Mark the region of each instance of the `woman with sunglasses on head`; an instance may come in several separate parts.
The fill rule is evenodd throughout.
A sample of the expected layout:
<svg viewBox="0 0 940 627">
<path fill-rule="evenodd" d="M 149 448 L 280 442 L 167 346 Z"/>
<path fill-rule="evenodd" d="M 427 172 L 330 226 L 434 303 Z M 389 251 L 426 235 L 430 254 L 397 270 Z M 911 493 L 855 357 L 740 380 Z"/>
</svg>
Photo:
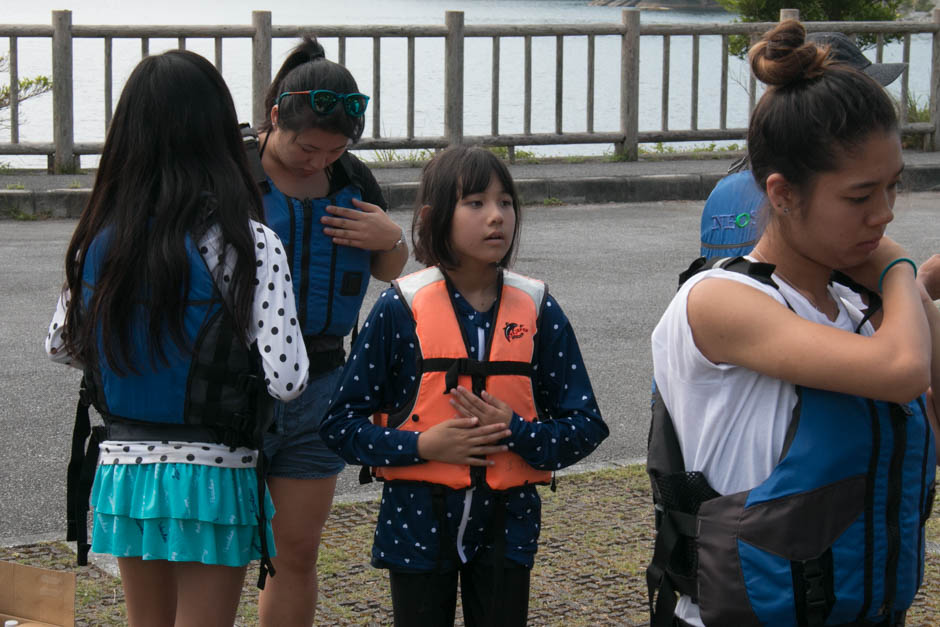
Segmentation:
<svg viewBox="0 0 940 627">
<path fill-rule="evenodd" d="M 355 80 L 346 68 L 325 58 L 323 47 L 313 38 L 307 37 L 289 53 L 268 91 L 265 104 L 270 116 L 258 131 L 261 161 L 266 177 L 262 189 L 267 223 L 282 237 L 290 263 L 282 271 L 292 277 L 298 316 L 310 362 L 310 384 L 302 396 L 280 407 L 273 430 L 265 436 L 265 451 L 270 463 L 268 482 L 277 511 L 273 524 L 278 553 L 275 562 L 276 572 L 260 595 L 259 614 L 262 625 L 311 625 L 314 618 L 318 591 L 316 565 L 321 534 L 331 506 L 337 476 L 345 463 L 324 445 L 318 435 L 319 426 L 337 382 L 344 360 L 343 338 L 354 328 L 370 275 L 386 283 L 400 275 L 409 254 L 401 228 L 388 217 L 381 189 L 367 167 L 346 150 L 363 134 L 368 97 L 360 93 Z"/>
</svg>

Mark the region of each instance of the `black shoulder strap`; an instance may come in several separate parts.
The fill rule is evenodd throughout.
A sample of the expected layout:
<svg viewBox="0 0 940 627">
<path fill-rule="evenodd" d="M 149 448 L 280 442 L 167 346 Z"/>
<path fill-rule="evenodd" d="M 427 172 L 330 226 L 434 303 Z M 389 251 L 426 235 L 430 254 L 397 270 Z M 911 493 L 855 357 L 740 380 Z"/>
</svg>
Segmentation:
<svg viewBox="0 0 940 627">
<path fill-rule="evenodd" d="M 710 259 L 700 257 L 693 261 L 687 269 L 679 274 L 679 288 L 690 278 L 701 272 L 715 268 L 719 268 L 745 275 L 763 284 L 780 289 L 772 277 L 775 266 L 771 264 L 751 261 L 742 256 L 735 257 L 718 257 Z"/>
<path fill-rule="evenodd" d="M 87 516 L 92 486 L 98 459 L 98 446 L 105 437 L 105 427 L 90 427 L 89 408 L 92 404 L 94 392 L 91 388 L 93 384 L 87 381 L 93 376 L 87 369 L 82 381 L 76 411 L 72 438 L 71 453 L 67 469 L 67 488 L 66 492 L 67 504 L 67 541 L 76 541 L 76 563 L 81 566 L 87 565 L 87 556 L 90 549 L 87 531 Z"/>
<path fill-rule="evenodd" d="M 856 327 L 854 332 L 858 333 L 863 325 L 876 313 L 882 308 L 882 300 L 879 294 L 856 282 L 852 278 L 838 270 L 834 270 L 830 277 L 830 283 L 838 283 L 847 287 L 856 293 L 867 298 L 868 307 L 865 312 L 863 317 Z"/>
<path fill-rule="evenodd" d="M 339 165 L 343 169 L 350 184 L 354 185 L 358 189 L 362 191 L 363 187 L 361 179 L 353 161 L 353 156 L 346 150 L 335 163 Z"/>
<path fill-rule="evenodd" d="M 247 123 L 243 123 L 239 125 L 251 174 L 256 183 L 261 190 L 263 194 L 270 192 L 270 186 L 263 168 L 261 158 L 261 152 L 259 148 L 258 133 Z"/>
</svg>

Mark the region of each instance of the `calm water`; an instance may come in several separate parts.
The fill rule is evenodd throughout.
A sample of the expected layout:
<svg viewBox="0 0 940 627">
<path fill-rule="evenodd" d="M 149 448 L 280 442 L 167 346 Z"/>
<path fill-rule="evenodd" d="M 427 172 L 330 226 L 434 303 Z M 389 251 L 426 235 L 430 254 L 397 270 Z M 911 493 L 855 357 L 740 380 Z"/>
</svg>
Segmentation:
<svg viewBox="0 0 940 627">
<path fill-rule="evenodd" d="M 276 7 L 253 0 L 198 3 L 170 0 L 159 2 L 160 12 L 156 17 L 152 3 L 111 0 L 74 0 L 69 3 L 74 24 L 251 24 L 251 10 L 271 9 L 273 24 L 443 24 L 445 10 L 464 10 L 466 23 L 620 23 L 622 8 L 588 6 L 587 0 L 346 0 L 342 2 L 281 0 Z M 104 135 L 103 56 L 101 40 L 75 39 L 75 141 L 100 141 Z M 418 38 L 417 43 L 415 134 L 440 135 L 443 129 L 443 42 Z M 468 39 L 465 51 L 465 134 L 490 133 L 491 39 Z M 381 95 L 381 135 L 405 135 L 406 40 L 383 39 L 382 48 Z M 594 129 L 604 131 L 619 129 L 619 40 L 615 37 L 603 37 L 596 40 Z M 523 39 L 506 37 L 501 41 L 500 132 L 522 133 Z M 574 132 L 586 130 L 586 37 L 573 37 L 565 39 L 564 131 Z M 533 42 L 533 133 L 554 131 L 555 38 L 536 38 Z M 662 39 L 647 37 L 641 40 L 640 130 L 660 129 Z M 679 37 L 671 42 L 670 129 L 690 128 L 691 38 Z M 700 49 L 699 128 L 717 127 L 719 118 L 720 38 L 703 36 Z M 231 89 L 241 118 L 250 119 L 250 41 L 229 39 L 224 43 L 223 74 Z M 20 141 L 50 141 L 52 135 L 50 94 L 21 105 Z M 736 59 L 731 59 L 728 125 L 736 128 L 747 124 L 747 69 Z M 52 72 L 49 39 L 20 39 L 19 44 L 20 76 Z M 40 0 L 5 5 L 0 22 L 50 24 L 52 11 L 63 3 Z M 363 92 L 372 93 L 372 40 L 347 40 L 347 63 Z M 930 67 L 930 39 L 919 35 L 912 44 L 911 91 L 926 98 Z M 114 41 L 114 100 L 140 56 L 140 40 Z M 645 23 L 707 23 L 732 21 L 729 14 L 644 11 L 640 19 Z M 544 147 L 536 150 L 543 154 L 591 154 L 611 150 L 608 145 Z M 212 59 L 214 54 L 212 40 L 189 40 L 187 47 Z M 273 61 L 275 71 L 294 41 L 275 39 Z M 45 158 L 3 158 L 19 167 L 43 167 Z M 152 54 L 176 46 L 176 40 L 150 40 Z M 901 60 L 900 46 L 886 48 L 885 61 Z M 336 40 L 323 40 L 329 58 L 336 59 Z M 94 160 L 86 156 L 83 166 L 94 166 Z M 6 53 L 6 40 L 0 41 L 0 53 Z M 373 127 L 369 116 L 367 136 Z"/>
</svg>

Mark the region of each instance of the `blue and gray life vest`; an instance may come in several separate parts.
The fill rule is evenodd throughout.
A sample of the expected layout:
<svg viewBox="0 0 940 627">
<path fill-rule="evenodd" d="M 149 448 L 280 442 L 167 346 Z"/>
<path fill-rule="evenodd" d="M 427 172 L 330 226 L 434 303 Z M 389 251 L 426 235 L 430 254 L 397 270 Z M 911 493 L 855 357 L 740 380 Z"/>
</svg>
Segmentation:
<svg viewBox="0 0 940 627">
<path fill-rule="evenodd" d="M 162 344 L 165 361 L 155 355 L 149 344 L 147 304 L 143 299 L 134 305 L 131 330 L 131 362 L 137 372 L 114 368 L 105 358 L 99 330 L 97 359 L 86 365 L 73 435 L 71 460 L 68 469 L 68 540 L 78 540 L 78 564 L 86 563 L 88 547 L 85 519 L 98 453 L 98 444 L 103 440 L 209 442 L 260 449 L 263 434 L 273 420 L 273 400 L 268 394 L 257 345 L 245 346 L 234 326 L 233 317 L 203 259 L 189 238 L 185 241 L 189 260 L 189 286 L 183 318 L 183 334 L 187 349 L 181 349 L 167 337 Z M 83 271 L 83 304 L 88 304 L 107 251 L 109 235 L 98 236 L 86 254 Z M 263 461 L 258 459 L 260 525 L 264 522 Z M 105 423 L 103 427 L 90 428 L 88 406 L 93 404 Z M 261 533 L 263 575 L 271 571 L 266 544 L 266 536 Z"/>
<path fill-rule="evenodd" d="M 311 199 L 297 199 L 287 196 L 274 186 L 261 167 L 261 151 L 257 144 L 257 136 L 251 128 L 243 125 L 242 130 L 249 161 L 263 195 L 266 222 L 277 234 L 286 248 L 299 320 L 304 336 L 334 336 L 343 337 L 353 330 L 367 289 L 370 276 L 371 251 L 353 247 L 337 245 L 323 231 L 322 217 L 329 215 L 325 210 L 328 205 L 356 209 L 351 200 L 361 200 L 361 185 L 349 162 L 349 156 L 345 152 L 333 165 L 344 169 L 350 184 L 327 197 Z"/>
<path fill-rule="evenodd" d="M 653 488 L 657 530 L 654 555 L 647 572 L 653 626 L 672 625 L 677 593 L 688 595 L 698 604 L 705 625 L 772 626 L 871 624 L 898 625 L 923 580 L 925 547 L 924 525 L 930 514 L 935 490 L 935 450 L 923 396 L 903 405 L 796 385 L 797 399 L 780 459 L 768 478 L 751 490 L 721 496 L 710 487 L 701 472 L 686 470 L 672 420 L 658 392 L 654 393 L 647 465 Z M 719 260 L 719 265 L 777 288 L 770 275 L 774 266 L 736 259 Z M 700 260 L 680 277 L 680 282 L 708 266 Z"/>
</svg>

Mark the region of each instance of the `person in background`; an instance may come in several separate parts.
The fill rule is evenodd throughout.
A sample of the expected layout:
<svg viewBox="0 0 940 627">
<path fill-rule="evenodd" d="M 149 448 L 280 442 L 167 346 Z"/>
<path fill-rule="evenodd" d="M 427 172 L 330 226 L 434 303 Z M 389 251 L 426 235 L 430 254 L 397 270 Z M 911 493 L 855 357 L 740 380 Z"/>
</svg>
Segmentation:
<svg viewBox="0 0 940 627">
<path fill-rule="evenodd" d="M 260 157 L 265 177 L 261 183 L 267 223 L 284 241 L 286 258 L 279 272 L 292 283 L 298 313 L 296 321 L 310 360 L 310 384 L 300 397 L 280 407 L 273 430 L 265 435 L 265 454 L 270 458 L 269 485 L 278 514 L 272 522 L 279 555 L 273 560 L 278 573 L 260 594 L 259 613 L 261 625 L 312 625 L 318 596 L 317 561 L 322 531 L 330 510 L 337 477 L 345 463 L 323 444 L 318 434 L 320 422 L 335 391 L 345 357 L 343 338 L 355 328 L 370 276 L 386 282 L 398 277 L 409 255 L 403 230 L 388 217 L 382 191 L 368 168 L 347 150 L 362 135 L 369 98 L 360 93 L 355 80 L 346 68 L 325 58 L 323 47 L 314 39 L 307 37 L 289 53 L 270 86 L 264 104 L 270 116 L 259 130 Z"/>
<path fill-rule="evenodd" d="M 91 550 L 117 556 L 126 603 L 128 623 L 133 626 L 191 625 L 229 627 L 233 624 L 247 564 L 273 549 L 270 519 L 274 511 L 256 465 L 271 398 L 287 401 L 305 391 L 308 363 L 295 318 L 290 282 L 276 269 L 287 262 L 279 238 L 262 223 L 262 204 L 245 156 L 231 95 L 213 64 L 192 52 L 173 51 L 145 58 L 130 74 L 110 124 L 91 197 L 78 222 L 66 255 L 66 279 L 45 344 L 52 360 L 85 369 L 84 389 L 106 424 L 91 492 L 94 525 Z M 87 493 L 75 523 L 84 529 Z"/>
<path fill-rule="evenodd" d="M 412 232 L 416 258 L 428 267 L 397 281 L 380 296 L 365 323 L 320 432 L 325 442 L 350 462 L 370 467 L 385 484 L 372 549 L 372 566 L 389 569 L 395 626 L 451 625 L 454 621 L 458 581 L 467 626 L 523 626 L 527 620 L 530 575 L 540 531 L 540 499 L 535 486 L 554 482 L 552 473 L 587 456 L 608 436 L 571 325 L 544 283 L 507 270 L 520 238 L 520 206 L 507 166 L 487 150 L 459 145 L 439 153 L 423 169 Z"/>
<path fill-rule="evenodd" d="M 765 192 L 756 184 L 752 172 L 748 169 L 748 159 L 745 157 L 732 165 L 727 176 L 718 182 L 706 201 L 701 219 L 701 255 L 709 259 L 717 257 L 732 257 L 748 254 L 756 244 L 762 230 L 761 219 L 761 210 L 766 204 Z M 883 86 L 887 86 L 897 79 L 908 65 L 904 63 L 872 63 L 849 37 L 839 32 L 819 32 L 807 34 L 807 41 L 821 48 L 828 48 L 834 61 L 844 63 L 866 74 Z"/>
</svg>

